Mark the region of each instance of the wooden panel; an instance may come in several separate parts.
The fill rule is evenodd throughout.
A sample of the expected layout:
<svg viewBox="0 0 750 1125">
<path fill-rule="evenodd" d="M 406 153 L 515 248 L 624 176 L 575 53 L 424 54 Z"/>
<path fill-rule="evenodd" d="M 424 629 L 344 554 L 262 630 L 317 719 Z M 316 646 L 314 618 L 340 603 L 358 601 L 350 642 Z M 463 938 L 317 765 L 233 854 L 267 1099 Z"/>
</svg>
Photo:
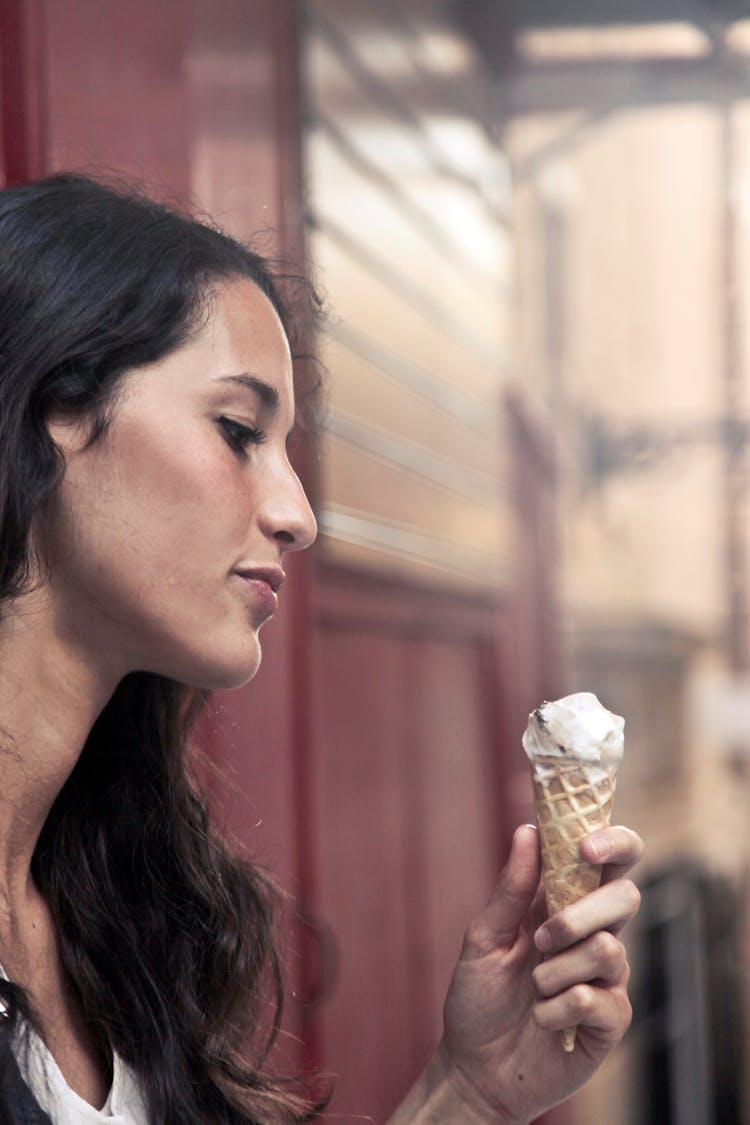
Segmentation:
<svg viewBox="0 0 750 1125">
<path fill-rule="evenodd" d="M 45 67 L 48 89 L 47 158 L 49 169 L 72 168 L 104 169 L 146 181 L 153 190 L 168 195 L 189 190 L 188 162 L 190 127 L 189 105 L 183 67 L 190 36 L 189 13 L 181 0 L 167 0 L 157 5 L 142 2 L 104 6 L 96 0 L 44 0 Z"/>
<path fill-rule="evenodd" d="M 431 289 L 429 276 L 417 290 L 404 280 L 396 264 L 381 270 L 381 264 L 362 258 L 351 245 L 341 244 L 334 231 L 329 229 L 311 232 L 310 245 L 311 257 L 323 280 L 324 290 L 332 307 L 332 315 L 366 331 L 430 370 L 437 381 L 444 380 L 466 389 L 478 396 L 487 404 L 498 396 L 505 364 L 504 357 L 483 347 L 481 340 L 473 333 L 471 325 L 442 310 Z"/>
<path fill-rule="evenodd" d="M 379 565 L 384 554 L 399 553 L 394 536 L 388 548 L 373 526 L 359 540 L 340 534 L 351 518 L 404 531 L 399 569 L 432 581 L 435 566 L 430 551 L 409 550 L 405 544 L 433 536 L 452 542 L 464 561 L 445 570 L 469 586 L 501 585 L 510 549 L 500 427 L 501 390 L 509 360 L 510 305 L 507 164 L 482 116 L 489 90 L 468 42 L 431 7 L 402 13 L 356 1 L 314 0 L 308 4 L 306 66 L 310 124 L 307 139 L 311 255 L 332 308 L 334 343 L 323 349 L 333 370 L 330 423 L 322 445 L 322 551 L 356 565 Z"/>
<path fill-rule="evenodd" d="M 313 180 L 337 184 L 336 196 L 322 193 L 315 199 L 315 222 L 323 227 L 334 224 L 347 230 L 367 253 L 391 260 L 395 252 L 403 277 L 414 286 L 424 285 L 427 278 L 431 279 L 434 298 L 451 315 L 470 322 L 486 347 L 498 347 L 497 305 L 506 295 L 501 285 L 478 273 L 471 260 L 463 258 L 463 244 L 452 238 L 440 237 L 450 225 L 449 214 L 443 213 L 443 226 L 426 225 L 421 203 L 413 208 L 404 207 L 404 196 L 396 194 L 396 181 L 390 178 L 384 181 L 378 164 L 358 168 L 349 156 L 335 147 L 322 129 L 316 129 L 308 137 L 308 166 Z M 389 165 L 388 132 L 378 137 L 380 162 Z M 432 178 L 419 184 L 420 198 L 429 198 L 436 189 Z M 358 143 L 371 127 L 365 125 L 356 132 Z M 486 224 L 482 234 L 492 235 Z"/>
<path fill-rule="evenodd" d="M 498 839 L 503 829 L 502 794 L 495 777 L 498 765 L 491 694 L 485 690 L 493 616 L 488 604 L 427 595 L 412 588 L 385 587 L 381 579 L 360 583 L 341 572 L 324 572 L 317 617 L 316 680 L 318 686 L 314 756 L 316 848 L 321 861 L 317 906 L 336 936 L 340 956 L 338 981 L 321 1013 L 325 1062 L 339 1077 L 331 1114 L 348 1123 L 360 1118 L 384 1121 L 418 1073 L 440 1034 L 442 1001 L 468 918 L 484 904 L 496 877 Z"/>
<path fill-rule="evenodd" d="M 105 21 L 99 0 L 44 0 L 45 65 L 48 87 L 47 159 L 50 169 L 75 168 L 110 171 L 146 183 L 153 192 L 185 202 L 192 200 L 241 239 L 259 235 L 265 252 L 278 254 L 281 193 L 278 142 L 297 140 L 283 137 L 284 115 L 271 113 L 278 88 L 272 45 L 286 5 L 275 5 L 266 0 L 249 4 L 239 0 L 186 4 L 181 0 L 108 6 Z M 294 82 L 294 71 L 287 71 L 287 81 Z"/>
<path fill-rule="evenodd" d="M 419 529 L 420 533 L 455 542 L 466 549 L 473 549 L 497 559 L 500 570 L 499 533 L 498 521 L 489 506 L 483 507 L 445 489 L 439 489 L 414 474 L 410 475 L 407 488 L 402 470 L 337 439 L 329 438 L 326 443 L 323 467 L 323 487 L 331 491 L 334 487 L 341 498 L 340 506 L 366 513 L 397 526 Z"/>
<path fill-rule="evenodd" d="M 192 41 L 185 65 L 190 93 L 191 130 L 190 171 L 193 191 L 209 213 L 239 238 L 256 242 L 261 253 L 285 257 L 294 269 L 301 269 L 302 242 L 296 229 L 301 221 L 298 157 L 299 145 L 297 67 L 293 3 L 270 0 L 220 0 L 219 4 L 202 0 L 192 3 Z"/>
<path fill-rule="evenodd" d="M 411 881 L 421 881 L 425 925 L 410 932 L 409 959 L 412 967 L 420 966 L 412 992 L 421 1019 L 416 1031 L 417 1062 L 426 1058 L 436 1046 L 442 1030 L 442 1005 L 467 922 L 482 908 L 496 879 L 501 827 L 496 820 L 502 797 L 493 791 L 497 781 L 490 757 L 492 749 L 488 722 L 486 669 L 481 641 L 459 643 L 453 638 L 436 641 L 412 641 L 407 656 L 408 707 L 412 756 L 406 784 L 410 802 L 409 845 L 413 854 Z"/>
<path fill-rule="evenodd" d="M 44 35 L 43 0 L 4 0 L 0 5 L 0 132 L 2 139 L 2 183 L 13 184 L 42 175 L 45 169 L 46 117 L 46 103 L 44 85 Z"/>
<path fill-rule="evenodd" d="M 340 951 L 339 976 L 334 998 L 322 1013 L 323 1053 L 327 1068 L 337 1075 L 337 1096 L 331 1111 L 371 1115 L 383 1121 L 385 1104 L 393 1098 L 390 1092 L 407 1087 L 412 1069 L 413 1019 L 407 959 L 409 915 L 403 869 L 403 831 L 409 815 L 404 806 L 401 717 L 392 700 L 401 692 L 403 668 L 391 638 L 369 636 L 365 644 L 357 634 L 338 631 L 320 636 L 317 662 L 320 687 L 314 788 L 317 831 L 317 849 L 321 863 L 317 906 L 333 929 Z"/>
<path fill-rule="evenodd" d="M 321 339 L 319 353 L 329 372 L 330 385 L 334 393 L 336 411 L 348 416 L 358 417 L 372 426 L 407 441 L 414 441 L 414 435 L 418 435 L 421 444 L 462 466 L 470 465 L 474 471 L 488 475 L 497 483 L 501 456 L 498 446 L 496 428 L 483 410 L 481 417 L 482 428 L 470 424 L 468 420 L 450 409 L 450 403 L 441 403 L 437 394 L 432 399 L 416 393 L 403 383 L 396 368 L 385 370 L 332 337 Z"/>
<path fill-rule="evenodd" d="M 483 62 L 455 26 L 442 22 L 436 5 L 388 16 L 334 0 L 319 0 L 311 4 L 313 33 L 307 63 L 315 85 L 316 120 L 355 156 L 354 163 L 366 163 L 378 181 L 388 181 L 402 203 L 449 237 L 437 239 L 443 249 L 481 275 L 477 280 L 508 279 L 508 257 L 497 237 L 497 227 L 506 228 L 510 217 L 509 162 L 493 140 L 495 122 L 486 117 L 492 103 Z"/>
<path fill-rule="evenodd" d="M 432 585 L 441 589 L 452 588 L 460 593 L 468 588 L 495 592 L 499 578 L 495 556 L 468 549 L 455 541 L 426 536 L 409 529 L 373 520 L 367 513 L 355 512 L 332 505 L 319 509 L 319 523 L 322 535 L 318 554 L 329 563 L 345 566 L 371 574 L 379 574 L 386 579 L 412 579 L 416 569 L 425 587 Z"/>
</svg>

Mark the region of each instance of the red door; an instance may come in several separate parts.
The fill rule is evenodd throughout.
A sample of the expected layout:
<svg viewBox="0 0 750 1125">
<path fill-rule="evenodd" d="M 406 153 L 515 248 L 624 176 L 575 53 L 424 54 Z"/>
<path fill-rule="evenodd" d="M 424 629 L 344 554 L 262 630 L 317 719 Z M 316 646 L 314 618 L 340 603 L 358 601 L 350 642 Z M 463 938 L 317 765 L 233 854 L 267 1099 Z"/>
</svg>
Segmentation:
<svg viewBox="0 0 750 1125">
<path fill-rule="evenodd" d="M 504 823 L 493 696 L 489 690 L 492 607 L 408 587 L 388 587 L 340 572 L 324 573 L 315 645 L 316 701 L 313 794 L 316 851 L 319 861 L 317 909 L 335 935 L 335 976 L 320 1011 L 324 1064 L 338 1076 L 332 1111 L 353 1122 L 361 1114 L 384 1120 L 406 1091 L 440 1037 L 443 999 L 467 920 L 483 906 L 496 878 L 500 836 Z"/>
</svg>

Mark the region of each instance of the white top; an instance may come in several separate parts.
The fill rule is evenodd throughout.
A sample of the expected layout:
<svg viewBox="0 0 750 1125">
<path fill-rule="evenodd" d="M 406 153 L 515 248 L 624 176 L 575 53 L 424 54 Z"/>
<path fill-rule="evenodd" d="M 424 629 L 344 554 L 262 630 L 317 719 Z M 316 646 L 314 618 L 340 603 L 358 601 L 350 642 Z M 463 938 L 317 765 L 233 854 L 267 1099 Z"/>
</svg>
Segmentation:
<svg viewBox="0 0 750 1125">
<path fill-rule="evenodd" d="M 113 1081 L 104 1106 L 98 1110 L 69 1087 L 53 1056 L 44 1042 L 32 1028 L 24 1038 L 18 1035 L 19 1048 L 14 1051 L 22 1077 L 42 1109 L 47 1113 L 54 1125 L 151 1125 L 136 1075 L 117 1053 L 113 1051 Z M 0 976 L 9 979 L 0 964 Z M 0 1019 L 5 1008 L 0 1001 Z"/>
<path fill-rule="evenodd" d="M 98 1110 L 69 1087 L 50 1051 L 33 1030 L 29 1034 L 29 1052 L 19 1051 L 18 1062 L 22 1075 L 37 1101 L 55 1125 L 146 1125 L 150 1125 L 147 1110 L 139 1088 L 137 1077 L 117 1053 L 113 1053 L 113 1080 L 105 1105 Z"/>
</svg>

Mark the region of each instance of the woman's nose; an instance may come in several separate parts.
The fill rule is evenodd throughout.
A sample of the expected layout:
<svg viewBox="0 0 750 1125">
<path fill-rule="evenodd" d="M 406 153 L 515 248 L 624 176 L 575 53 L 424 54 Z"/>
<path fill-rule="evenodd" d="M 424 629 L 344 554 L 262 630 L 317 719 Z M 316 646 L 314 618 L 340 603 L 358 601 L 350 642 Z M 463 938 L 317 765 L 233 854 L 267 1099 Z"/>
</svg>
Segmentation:
<svg viewBox="0 0 750 1125">
<path fill-rule="evenodd" d="M 283 551 L 303 550 L 310 546 L 317 536 L 317 522 L 302 485 L 294 470 L 287 464 L 283 480 L 278 479 L 271 485 L 270 494 L 264 510 L 264 532 L 274 538 Z"/>
</svg>

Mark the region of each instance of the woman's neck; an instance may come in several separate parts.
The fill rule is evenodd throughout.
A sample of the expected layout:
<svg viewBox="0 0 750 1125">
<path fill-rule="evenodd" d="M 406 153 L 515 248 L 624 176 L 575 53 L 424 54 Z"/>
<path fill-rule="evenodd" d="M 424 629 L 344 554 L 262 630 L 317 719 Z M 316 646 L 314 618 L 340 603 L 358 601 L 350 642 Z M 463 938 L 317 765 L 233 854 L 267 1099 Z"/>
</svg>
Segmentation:
<svg viewBox="0 0 750 1125">
<path fill-rule="evenodd" d="M 116 685 L 117 677 L 90 659 L 58 626 L 43 590 L 39 589 L 4 607 L 0 627 L 0 926 L 3 914 L 23 907 L 34 895 L 30 874 L 31 859 L 40 833 L 54 801 L 74 767 L 93 724 Z"/>
</svg>

